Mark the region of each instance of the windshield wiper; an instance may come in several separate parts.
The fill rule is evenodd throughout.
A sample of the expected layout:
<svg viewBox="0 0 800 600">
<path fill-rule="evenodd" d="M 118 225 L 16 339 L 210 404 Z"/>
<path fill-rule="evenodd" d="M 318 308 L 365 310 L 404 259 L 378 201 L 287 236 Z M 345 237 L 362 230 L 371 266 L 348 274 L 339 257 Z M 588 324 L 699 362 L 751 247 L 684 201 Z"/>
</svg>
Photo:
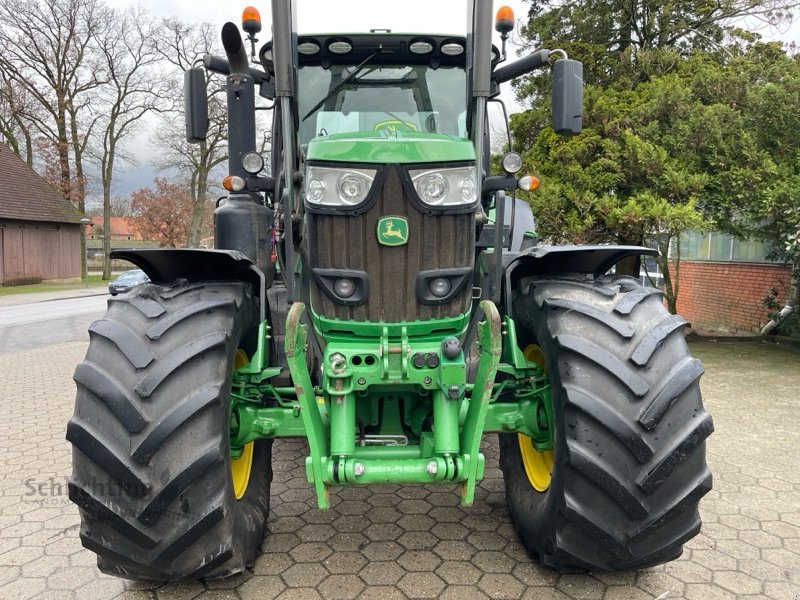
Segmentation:
<svg viewBox="0 0 800 600">
<path fill-rule="evenodd" d="M 378 54 L 378 50 L 365 59 L 344 79 L 338 84 L 309 111 L 300 121 L 304 121 L 321 107 L 325 104 L 325 102 L 340 91 L 345 86 L 351 82 L 360 73 L 364 66 Z"/>
</svg>

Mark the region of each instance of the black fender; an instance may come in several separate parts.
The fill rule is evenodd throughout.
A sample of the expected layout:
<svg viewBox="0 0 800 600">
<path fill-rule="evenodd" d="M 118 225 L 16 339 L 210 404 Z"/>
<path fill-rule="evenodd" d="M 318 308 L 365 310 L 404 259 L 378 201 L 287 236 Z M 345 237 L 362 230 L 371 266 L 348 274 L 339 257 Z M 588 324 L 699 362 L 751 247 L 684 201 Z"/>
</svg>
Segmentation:
<svg viewBox="0 0 800 600">
<path fill-rule="evenodd" d="M 506 315 L 511 315 L 511 306 L 512 292 L 523 278 L 534 276 L 544 277 L 557 274 L 577 274 L 602 275 L 622 259 L 638 255 L 658 256 L 658 250 L 639 246 L 601 245 L 565 245 L 563 246 L 536 246 L 519 253 L 505 255 L 503 262 L 503 301 Z"/>
<path fill-rule="evenodd" d="M 127 260 L 143 270 L 153 283 L 166 283 L 181 279 L 192 281 L 205 280 L 226 281 L 243 281 L 252 284 L 254 293 L 259 299 L 260 321 L 265 321 L 267 312 L 266 293 L 267 284 L 265 274 L 246 256 L 240 252 L 232 250 L 182 249 L 134 249 L 111 251 L 110 258 Z"/>
</svg>

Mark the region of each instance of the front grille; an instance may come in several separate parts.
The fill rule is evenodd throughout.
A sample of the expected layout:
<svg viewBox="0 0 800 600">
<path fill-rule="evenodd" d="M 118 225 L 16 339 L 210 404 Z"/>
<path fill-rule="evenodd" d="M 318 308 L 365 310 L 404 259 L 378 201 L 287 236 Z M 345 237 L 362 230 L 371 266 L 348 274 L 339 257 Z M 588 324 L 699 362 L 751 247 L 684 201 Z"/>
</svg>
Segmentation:
<svg viewBox="0 0 800 600">
<path fill-rule="evenodd" d="M 421 271 L 474 266 L 475 213 L 452 215 L 429 215 L 418 211 L 405 196 L 397 167 L 387 166 L 383 186 L 375 203 L 364 214 L 353 216 L 307 214 L 307 228 L 304 243 L 306 258 L 311 268 L 353 269 L 367 272 L 371 292 L 366 303 L 358 306 L 344 306 L 331 300 L 312 279 L 310 285 L 311 303 L 315 312 L 322 316 L 347 320 L 396 323 L 402 321 L 424 320 L 457 316 L 467 310 L 471 295 L 471 286 L 467 285 L 448 303 L 436 306 L 418 303 L 415 291 L 416 275 Z M 386 216 L 404 216 L 408 220 L 409 237 L 406 245 L 390 247 L 379 244 L 376 233 L 378 220 Z"/>
</svg>

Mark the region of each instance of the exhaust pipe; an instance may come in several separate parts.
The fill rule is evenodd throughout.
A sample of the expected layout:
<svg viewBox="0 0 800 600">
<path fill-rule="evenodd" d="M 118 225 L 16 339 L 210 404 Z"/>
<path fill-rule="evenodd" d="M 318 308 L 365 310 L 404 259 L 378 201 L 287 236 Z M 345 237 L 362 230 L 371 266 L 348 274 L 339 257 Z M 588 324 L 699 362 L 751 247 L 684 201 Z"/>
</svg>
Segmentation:
<svg viewBox="0 0 800 600">
<path fill-rule="evenodd" d="M 221 37 L 223 46 L 227 56 L 230 67 L 230 74 L 243 75 L 249 75 L 249 62 L 246 50 L 238 27 L 233 22 L 226 22 L 222 29 Z"/>
<path fill-rule="evenodd" d="M 250 73 L 248 56 L 238 27 L 234 23 L 228 22 L 222 27 L 221 40 L 227 56 L 230 73 L 226 79 L 226 86 L 228 121 L 228 173 L 246 179 L 250 175 L 243 169 L 242 160 L 244 155 L 256 150 L 255 131 L 255 97 L 254 80 Z"/>
</svg>

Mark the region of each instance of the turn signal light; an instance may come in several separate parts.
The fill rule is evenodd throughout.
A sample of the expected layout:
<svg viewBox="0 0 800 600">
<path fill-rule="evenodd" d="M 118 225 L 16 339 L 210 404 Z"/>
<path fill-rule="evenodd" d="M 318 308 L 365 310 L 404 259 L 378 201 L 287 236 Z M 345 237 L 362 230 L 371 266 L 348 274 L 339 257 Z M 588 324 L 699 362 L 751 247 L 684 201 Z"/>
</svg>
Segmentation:
<svg viewBox="0 0 800 600">
<path fill-rule="evenodd" d="M 540 184 L 540 180 L 536 177 L 531 175 L 527 175 L 519 179 L 518 184 L 519 189 L 525 191 L 532 191 L 538 188 Z"/>
<path fill-rule="evenodd" d="M 245 180 L 242 177 L 230 175 L 225 177 L 223 181 L 223 186 L 227 191 L 232 192 L 238 192 L 244 189 L 246 184 Z"/>
</svg>

